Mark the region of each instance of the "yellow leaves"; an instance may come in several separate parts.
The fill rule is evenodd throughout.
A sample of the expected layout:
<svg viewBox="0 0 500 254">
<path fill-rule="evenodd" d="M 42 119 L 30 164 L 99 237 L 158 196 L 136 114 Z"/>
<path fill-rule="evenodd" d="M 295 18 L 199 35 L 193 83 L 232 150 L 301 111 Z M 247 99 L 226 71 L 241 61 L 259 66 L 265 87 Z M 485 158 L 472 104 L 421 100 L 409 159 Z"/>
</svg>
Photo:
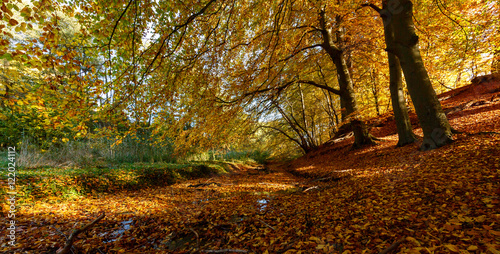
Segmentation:
<svg viewBox="0 0 500 254">
<path fill-rule="evenodd" d="M 485 203 L 488 208 L 492 208 L 496 206 L 490 203 L 493 201 L 491 198 L 482 198 L 481 200 Z"/>
<path fill-rule="evenodd" d="M 468 247 L 467 250 L 470 251 L 474 251 L 478 250 L 478 247 L 474 245 L 472 245 Z"/>
<path fill-rule="evenodd" d="M 18 26 L 15 29 L 16 32 L 26 32 L 27 28 L 27 24 L 24 22 L 22 23 Z M 25 46 L 21 47 L 21 49 L 25 48 L 23 47 Z"/>
<path fill-rule="evenodd" d="M 460 250 L 457 246 L 450 244 L 445 244 L 444 246 L 448 249 L 452 251 L 453 252 L 459 252 Z"/>
<path fill-rule="evenodd" d="M 320 238 L 312 236 L 312 237 L 309 238 L 309 240 L 319 243 L 319 242 L 323 242 L 322 241 Z"/>
<path fill-rule="evenodd" d="M 474 217 L 474 221 L 481 223 L 485 221 L 486 219 L 486 215 L 482 215 L 480 216 L 479 216 L 475 218 Z"/>
<path fill-rule="evenodd" d="M 32 10 L 31 9 L 30 7 L 26 6 L 20 11 L 21 15 L 25 16 L 29 16 L 30 15 Z"/>
<path fill-rule="evenodd" d="M 120 139 L 116 140 L 112 145 L 111 143 L 111 147 L 114 147 L 121 144 L 123 141 L 123 139 Z"/>
<path fill-rule="evenodd" d="M 490 244 L 486 244 L 488 250 L 493 254 L 500 254 L 500 250 L 499 252 L 496 248 L 499 246 L 495 247 L 494 245 Z"/>
<path fill-rule="evenodd" d="M 421 246 L 421 243 L 416 239 L 412 237 L 406 237 L 406 239 L 405 237 L 406 241 L 412 242 L 416 244 L 417 246 Z"/>
<path fill-rule="evenodd" d="M 327 244 L 320 244 L 316 246 L 316 250 L 322 250 L 327 253 L 331 253 L 336 250 L 335 249 L 334 246 Z"/>
</svg>

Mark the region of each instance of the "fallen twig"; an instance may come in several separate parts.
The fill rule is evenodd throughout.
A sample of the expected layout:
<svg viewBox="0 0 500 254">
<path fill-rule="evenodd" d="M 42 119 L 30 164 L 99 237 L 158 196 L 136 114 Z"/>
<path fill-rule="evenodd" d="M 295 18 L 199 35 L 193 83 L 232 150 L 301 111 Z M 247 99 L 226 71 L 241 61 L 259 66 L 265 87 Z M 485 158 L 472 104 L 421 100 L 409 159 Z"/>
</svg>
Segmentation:
<svg viewBox="0 0 500 254">
<path fill-rule="evenodd" d="M 53 228 L 60 234 L 65 237 L 66 240 L 68 240 L 68 236 L 61 231 L 59 229 L 54 226 L 48 226 L 52 228 Z"/>
<path fill-rule="evenodd" d="M 405 238 L 403 238 L 399 240 L 394 243 L 390 246 L 379 253 L 380 254 L 386 254 L 391 252 L 392 251 L 396 250 L 399 246 L 399 245 L 405 241 Z"/>
<path fill-rule="evenodd" d="M 313 186 L 311 187 L 310 187 L 304 190 L 303 192 L 307 192 L 314 189 L 318 189 L 320 187 L 318 186 Z"/>
<path fill-rule="evenodd" d="M 247 250 L 233 249 L 222 249 L 220 250 L 203 250 L 200 252 L 209 253 L 224 253 L 229 252 L 244 253 L 248 253 L 248 251 Z"/>
<path fill-rule="evenodd" d="M 85 231 L 93 226 L 98 222 L 105 217 L 105 213 L 102 213 L 100 216 L 95 219 L 95 220 L 79 229 L 75 229 L 68 238 L 64 247 L 59 249 L 56 253 L 59 254 L 66 254 L 70 252 L 74 241 L 75 241 L 75 239 L 78 235 L 79 234 Z"/>
<path fill-rule="evenodd" d="M 199 249 L 200 242 L 199 238 L 199 234 L 192 228 L 189 228 L 190 232 L 191 231 L 196 235 L 197 239 L 197 248 Z"/>
<path fill-rule="evenodd" d="M 263 224 L 273 230 L 276 231 L 276 229 L 268 224 L 262 220 L 260 219 L 256 219 L 258 220 Z"/>
<path fill-rule="evenodd" d="M 192 187 L 196 188 L 200 187 L 204 187 L 212 185 L 218 186 L 218 187 L 222 186 L 221 184 L 214 182 L 210 182 L 208 183 L 192 184 L 187 187 Z"/>
</svg>

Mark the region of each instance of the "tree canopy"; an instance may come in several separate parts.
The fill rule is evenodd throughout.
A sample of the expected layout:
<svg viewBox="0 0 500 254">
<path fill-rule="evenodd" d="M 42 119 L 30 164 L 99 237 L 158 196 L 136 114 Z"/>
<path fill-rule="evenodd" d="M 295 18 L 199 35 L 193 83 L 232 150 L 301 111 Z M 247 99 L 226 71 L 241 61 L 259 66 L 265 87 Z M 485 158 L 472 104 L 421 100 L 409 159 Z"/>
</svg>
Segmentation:
<svg viewBox="0 0 500 254">
<path fill-rule="evenodd" d="M 247 1 L 243 0 L 221 1 L 31 1 L 11 0 L 2 3 L 2 15 L 0 56 L 3 60 L 1 88 L 1 107 L 2 128 L 11 130 L 6 136 L 12 137 L 27 132 L 57 139 L 86 138 L 96 134 L 114 136 L 117 141 L 147 126 L 154 134 L 156 139 L 174 140 L 179 152 L 227 146 L 263 133 L 306 151 L 335 136 L 341 127 L 353 121 L 359 121 L 389 111 L 391 104 L 388 87 L 389 79 L 383 25 L 396 19 L 390 17 L 384 23 L 379 14 L 362 6 L 369 5 L 383 7 L 380 1 Z M 488 73 L 499 47 L 498 3 L 494 1 L 441 1 L 415 1 L 412 15 L 423 61 L 433 88 L 437 93 L 461 86 L 476 76 Z M 389 1 L 389 8 L 397 9 L 401 1 Z M 24 121 L 21 128 L 13 128 L 14 121 Z M 364 126 L 358 135 L 369 135 Z M 118 125 L 128 131 L 118 131 Z"/>
</svg>

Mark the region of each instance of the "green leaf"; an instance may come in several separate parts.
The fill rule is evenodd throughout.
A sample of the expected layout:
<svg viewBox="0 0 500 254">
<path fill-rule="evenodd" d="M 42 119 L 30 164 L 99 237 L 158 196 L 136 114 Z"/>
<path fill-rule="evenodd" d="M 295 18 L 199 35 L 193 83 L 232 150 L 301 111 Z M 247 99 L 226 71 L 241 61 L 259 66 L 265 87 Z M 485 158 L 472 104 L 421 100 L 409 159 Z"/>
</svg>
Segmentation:
<svg viewBox="0 0 500 254">
<path fill-rule="evenodd" d="M 9 53 L 5 53 L 4 55 L 0 56 L 0 59 L 4 59 L 8 61 L 11 61 L 13 58 L 11 54 Z"/>
</svg>

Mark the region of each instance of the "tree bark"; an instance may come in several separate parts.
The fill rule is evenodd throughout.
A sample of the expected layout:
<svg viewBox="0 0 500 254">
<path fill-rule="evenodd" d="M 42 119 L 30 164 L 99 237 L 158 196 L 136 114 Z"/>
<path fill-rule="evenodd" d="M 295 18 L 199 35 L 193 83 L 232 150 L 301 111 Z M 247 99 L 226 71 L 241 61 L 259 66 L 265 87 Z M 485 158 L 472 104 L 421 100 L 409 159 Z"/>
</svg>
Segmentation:
<svg viewBox="0 0 500 254">
<path fill-rule="evenodd" d="M 452 129 L 443 110 L 431 83 L 420 53 L 418 43 L 418 37 L 415 32 L 415 27 L 413 21 L 413 4 L 411 0 L 399 0 L 401 7 L 399 12 L 392 13 L 390 24 L 393 30 L 395 39 L 395 48 L 388 51 L 394 51 L 395 55 L 399 58 L 411 98 L 415 107 L 418 118 L 424 134 L 421 150 L 429 150 L 437 148 L 452 142 Z"/>
<path fill-rule="evenodd" d="M 359 113 L 352 80 L 345 61 L 341 54 L 339 54 L 332 58 L 337 70 L 339 86 L 342 93 L 342 96 L 345 108 L 345 113 L 347 117 L 350 122 L 354 135 L 355 139 L 353 147 L 358 148 L 364 145 L 368 145 L 375 144 L 375 141 L 369 133 L 364 122 L 359 118 Z"/>
<path fill-rule="evenodd" d="M 415 134 L 413 133 L 411 124 L 408 113 L 407 107 L 405 101 L 402 80 L 402 72 L 400 63 L 398 58 L 388 49 L 394 49 L 394 33 L 391 25 L 387 25 L 390 21 L 388 16 L 389 10 L 387 1 L 383 1 L 383 11 L 379 12 L 384 22 L 384 28 L 385 40 L 387 48 L 390 78 L 389 86 L 395 121 L 399 140 L 397 145 L 402 146 L 413 143 L 417 140 Z"/>
<path fill-rule="evenodd" d="M 402 73 L 400 64 L 398 58 L 391 53 L 388 53 L 389 63 L 390 81 L 389 85 L 394 116 L 398 134 L 398 142 L 397 146 L 404 146 L 413 143 L 418 140 L 413 132 L 408 112 L 404 97 L 404 94 L 402 82 Z"/>
<path fill-rule="evenodd" d="M 332 31 L 326 28 L 326 24 L 325 11 L 320 11 L 320 28 L 322 35 L 323 42 L 321 45 L 322 47 L 330 57 L 336 67 L 338 81 L 341 94 L 341 106 L 345 108 L 345 114 L 350 122 L 355 138 L 353 148 L 358 148 L 364 145 L 370 145 L 375 144 L 374 138 L 369 132 L 364 122 L 359 117 L 358 108 L 352 80 L 343 50 L 334 43 Z M 336 36 L 336 40 L 340 41 L 341 35 L 339 31 Z M 340 22 L 340 17 L 337 17 L 337 23 Z"/>
</svg>

